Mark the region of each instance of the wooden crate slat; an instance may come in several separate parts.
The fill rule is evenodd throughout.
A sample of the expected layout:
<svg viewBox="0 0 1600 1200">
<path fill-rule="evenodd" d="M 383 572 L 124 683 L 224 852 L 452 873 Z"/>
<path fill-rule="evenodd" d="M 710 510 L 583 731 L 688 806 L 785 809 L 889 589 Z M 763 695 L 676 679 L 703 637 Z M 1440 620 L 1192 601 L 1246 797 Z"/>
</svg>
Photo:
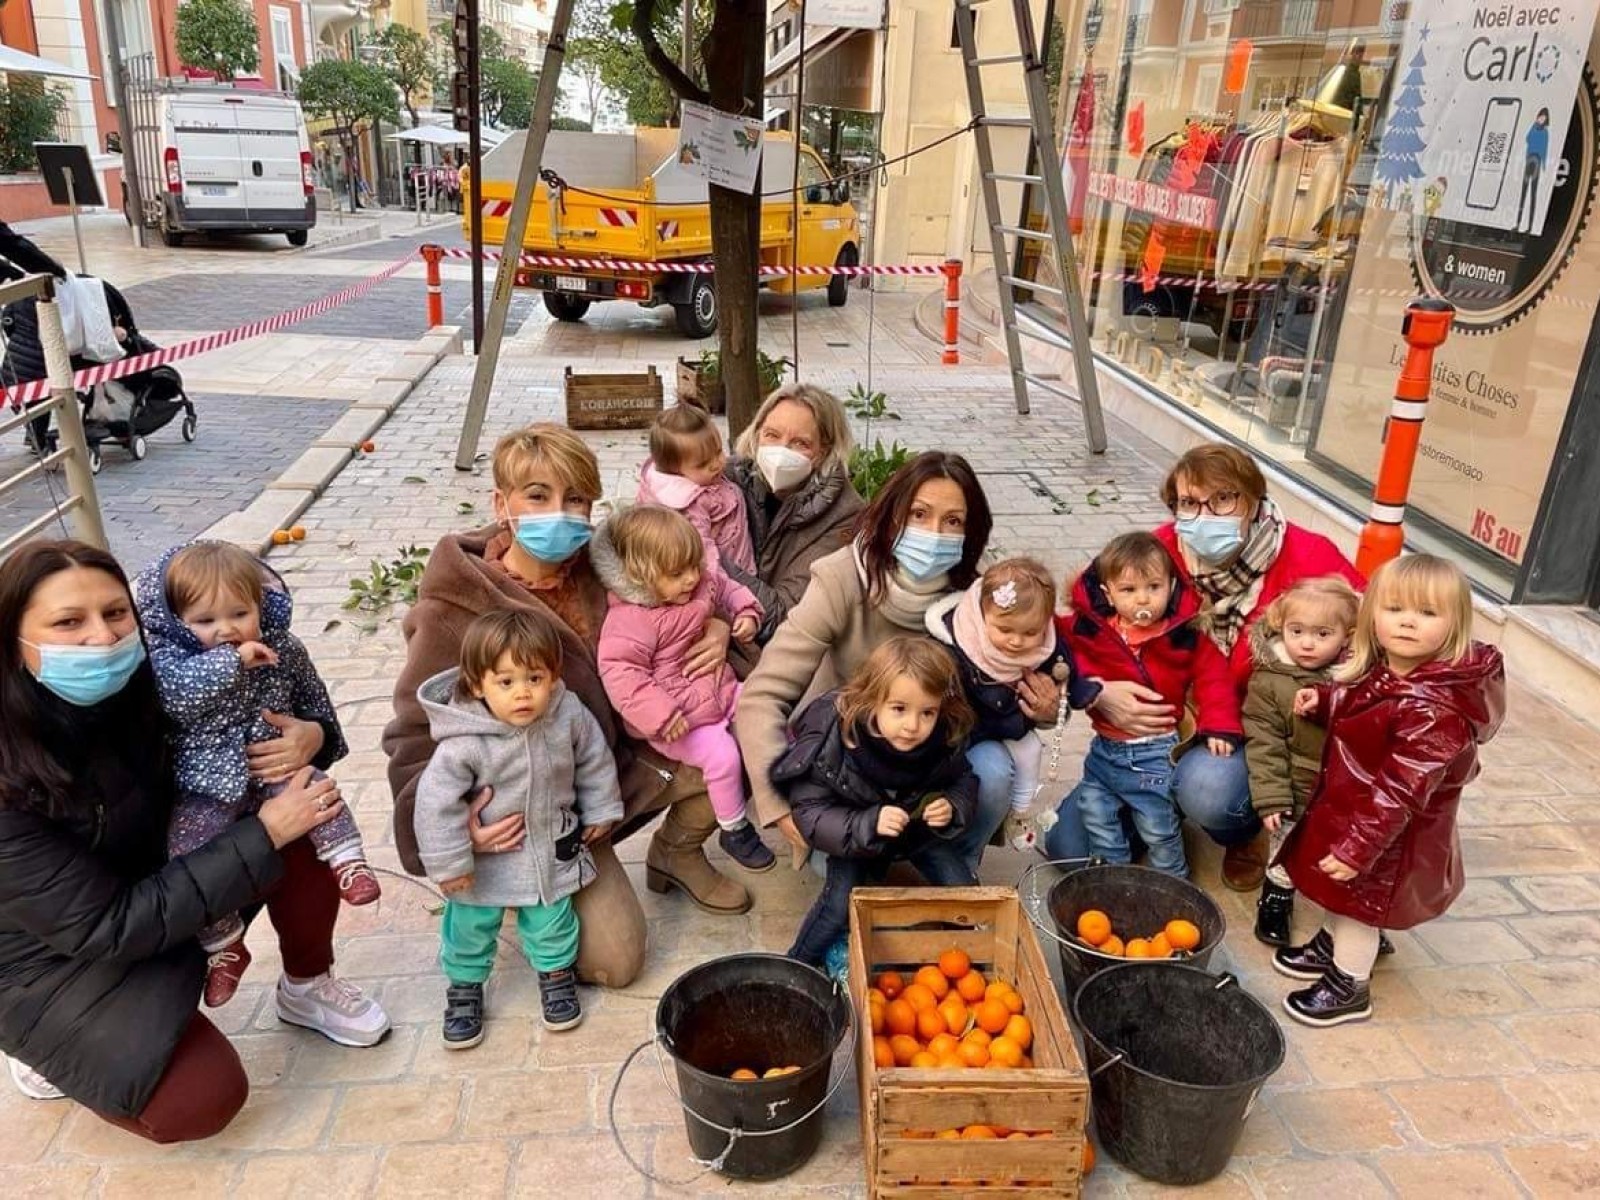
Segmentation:
<svg viewBox="0 0 1600 1200">
<path fill-rule="evenodd" d="M 888 1139 L 880 1142 L 878 1161 L 881 1174 L 908 1182 L 919 1176 L 939 1179 L 969 1177 L 988 1182 L 1007 1183 L 1021 1174 L 1063 1184 L 1080 1173 L 1081 1151 L 1069 1163 L 1063 1142 L 1054 1139 L 998 1140 Z"/>
<path fill-rule="evenodd" d="M 939 1081 L 942 1086 L 902 1087 L 885 1078 L 879 1090 L 878 1137 L 883 1140 L 894 1136 L 894 1131 L 909 1129 L 939 1130 L 981 1124 L 1033 1131 L 1048 1131 L 1063 1137 L 1079 1133 L 1083 1128 L 1084 1105 L 1072 1078 L 1022 1078 L 1047 1074 L 1036 1070 L 1005 1073 L 1006 1084 L 976 1087 L 955 1077 L 961 1072 L 927 1072 L 945 1077 Z M 1003 1073 L 987 1073 L 997 1084 Z"/>
<path fill-rule="evenodd" d="M 869 966 L 872 976 L 886 969 L 895 969 L 906 975 L 905 983 L 912 982 L 905 969 L 936 962 L 940 953 L 953 947 L 964 950 L 988 977 L 994 974 L 992 961 L 995 955 L 995 944 L 991 931 L 926 930 L 910 931 L 888 931 L 876 930 L 873 938 L 874 956 Z M 1001 977 L 1010 979 L 1012 975 L 1002 972 Z"/>
<path fill-rule="evenodd" d="M 1012 1197 L 1022 1200 L 1067 1200 L 1080 1195 L 1080 1181 L 1074 1180 L 1067 1184 L 1042 1187 L 990 1184 L 972 1188 L 954 1188 L 946 1186 L 902 1185 L 887 1185 L 873 1194 L 883 1200 L 993 1200 L 997 1198 Z"/>
</svg>

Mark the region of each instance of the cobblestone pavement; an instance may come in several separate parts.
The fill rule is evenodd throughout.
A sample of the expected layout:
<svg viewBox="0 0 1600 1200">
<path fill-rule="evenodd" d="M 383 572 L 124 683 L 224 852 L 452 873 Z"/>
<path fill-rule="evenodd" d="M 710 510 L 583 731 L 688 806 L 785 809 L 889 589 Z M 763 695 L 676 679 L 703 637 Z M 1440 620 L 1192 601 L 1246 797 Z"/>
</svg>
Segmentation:
<svg viewBox="0 0 1600 1200">
<path fill-rule="evenodd" d="M 147 438 L 148 457 L 136 463 L 123 446 L 103 444 L 103 469 L 95 480 L 111 549 L 131 573 L 172 545 L 201 533 L 225 513 L 244 507 L 347 407 L 345 401 L 213 393 L 193 395 L 200 427 L 195 443 L 183 443 L 179 430 L 181 417 Z M 15 529 L 48 509 L 52 487 L 64 494 L 65 478 L 58 475 L 0 497 L 0 529 Z M 20 433 L 0 448 L 0 478 L 12 474 L 33 460 L 22 448 Z"/>
<path fill-rule="evenodd" d="M 676 975 L 711 956 L 753 947 L 782 950 L 815 892 L 815 878 L 779 870 L 751 882 L 757 905 L 745 917 L 715 918 L 642 888 L 643 835 L 620 847 L 650 919 L 651 951 L 645 975 L 623 991 L 584 989 L 585 1025 L 559 1036 L 539 1028 L 535 979 L 508 944 L 489 988 L 489 1038 L 470 1054 L 440 1048 L 436 897 L 419 883 L 386 876 L 382 903 L 340 918 L 340 970 L 378 993 L 397 1023 L 391 1039 L 372 1051 L 341 1050 L 275 1021 L 270 996 L 277 958 L 270 930 L 258 924 L 250 943 L 258 961 L 221 1020 L 243 1054 L 255 1089 L 246 1111 L 223 1136 L 198 1146 L 160 1150 L 110 1128 L 72 1105 L 27 1102 L 0 1086 L 0 1184 L 27 1196 L 197 1193 L 251 1196 L 680 1196 L 762 1192 L 707 1175 L 684 1187 L 642 1179 L 615 1150 L 606 1113 L 623 1056 L 652 1033 L 655 999 Z M 1514 681 L 1509 720 L 1462 805 L 1462 836 L 1470 884 L 1451 916 L 1396 939 L 1399 952 L 1376 973 L 1374 1022 L 1328 1031 L 1287 1028 L 1289 1058 L 1261 1095 L 1228 1171 L 1201 1193 L 1226 1196 L 1570 1196 L 1600 1189 L 1600 805 L 1600 735 Z M 482 472 L 460 476 L 450 465 L 471 364 L 446 358 L 304 519 L 308 540 L 271 555 L 295 592 L 298 627 L 336 696 L 353 752 L 335 771 L 381 866 L 395 867 L 379 737 L 403 654 L 396 612 L 359 619 L 341 608 L 351 576 L 400 549 L 487 519 L 489 482 Z M 1028 419 L 1013 415 L 1003 372 L 878 365 L 873 378 L 903 418 L 871 432 L 909 445 L 960 448 L 974 460 L 996 509 L 996 549 L 1040 554 L 1055 571 L 1072 570 L 1110 535 L 1160 519 L 1155 493 L 1166 455 L 1117 420 L 1104 459 L 1086 454 L 1076 414 L 1049 398 Z M 617 1087 L 617 1131 L 635 1159 L 665 1181 L 694 1177 L 681 1116 L 647 1056 Z M 529 328 L 514 343 L 493 396 L 483 447 L 510 427 L 559 416 L 559 358 L 532 357 L 579 336 L 579 327 Z M 823 1147 L 809 1165 L 763 1194 L 864 1196 L 853 1080 L 829 1104 Z M 1275 1012 L 1287 987 L 1250 935 L 1250 900 L 1218 889 L 1216 849 L 1190 841 L 1196 876 L 1223 905 L 1231 930 L 1212 967 L 1230 970 Z M 609 494 L 631 495 L 643 434 L 591 434 Z M 1087 1194 L 1135 1197 L 1155 1190 L 1102 1159 Z M 616 368 L 662 353 L 655 336 L 631 339 L 629 354 L 584 359 L 584 369 Z M 863 369 L 853 362 L 816 357 L 806 376 L 843 388 Z M 986 882 L 1013 883 L 1026 863 L 1020 854 L 995 850 L 983 863 Z M 1076 763 L 1088 736 L 1081 722 L 1070 731 L 1067 762 Z"/>
</svg>

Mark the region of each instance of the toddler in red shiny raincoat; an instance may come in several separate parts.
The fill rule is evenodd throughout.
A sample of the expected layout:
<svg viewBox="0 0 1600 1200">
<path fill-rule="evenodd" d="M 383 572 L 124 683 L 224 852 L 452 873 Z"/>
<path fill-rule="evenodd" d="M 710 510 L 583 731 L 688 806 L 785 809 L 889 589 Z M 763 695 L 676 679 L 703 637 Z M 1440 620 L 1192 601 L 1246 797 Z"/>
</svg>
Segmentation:
<svg viewBox="0 0 1600 1200">
<path fill-rule="evenodd" d="M 1386 563 L 1374 574 L 1360 609 L 1349 660 L 1336 671 L 1336 682 L 1303 689 L 1295 699 L 1295 713 L 1328 726 L 1319 780 L 1305 816 L 1290 834 L 1278 859 L 1301 894 L 1327 910 L 1325 925 L 1309 943 L 1276 951 L 1273 964 L 1281 974 L 1313 982 L 1284 1000 L 1289 1016 L 1308 1025 L 1323 1026 L 1367 1019 L 1372 1014 L 1369 981 L 1382 929 L 1406 929 L 1443 914 L 1461 891 L 1464 881 L 1456 821 L 1461 791 L 1478 773 L 1478 747 L 1496 734 L 1505 710 L 1504 666 L 1499 650 L 1471 639 L 1472 608 L 1468 584 L 1454 564 L 1434 556 L 1414 555 Z"/>
</svg>

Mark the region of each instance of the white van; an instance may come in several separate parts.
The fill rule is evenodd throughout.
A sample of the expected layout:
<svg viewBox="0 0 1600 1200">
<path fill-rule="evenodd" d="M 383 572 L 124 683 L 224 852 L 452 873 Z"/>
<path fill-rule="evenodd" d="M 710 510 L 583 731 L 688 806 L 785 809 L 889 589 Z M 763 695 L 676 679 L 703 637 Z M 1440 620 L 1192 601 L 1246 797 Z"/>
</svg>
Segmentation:
<svg viewBox="0 0 1600 1200">
<path fill-rule="evenodd" d="M 283 232 L 293 246 L 305 245 L 316 218 L 312 156 L 303 113 L 297 101 L 289 94 L 213 84 L 162 81 L 130 95 L 138 169 L 148 226 L 158 227 L 168 245 L 178 246 L 189 232 Z"/>
</svg>

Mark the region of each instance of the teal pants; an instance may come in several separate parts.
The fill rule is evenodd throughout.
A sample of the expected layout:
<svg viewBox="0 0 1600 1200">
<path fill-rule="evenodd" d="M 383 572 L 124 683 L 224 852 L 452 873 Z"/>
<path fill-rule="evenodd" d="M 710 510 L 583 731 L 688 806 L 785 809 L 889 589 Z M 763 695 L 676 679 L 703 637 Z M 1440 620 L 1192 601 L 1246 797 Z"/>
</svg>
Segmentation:
<svg viewBox="0 0 1600 1200">
<path fill-rule="evenodd" d="M 450 984 L 484 983 L 488 978 L 496 955 L 499 932 L 507 909 L 446 900 L 442 923 L 440 963 Z M 539 972 L 552 972 L 572 966 L 577 956 L 580 924 L 570 897 L 548 905 L 523 906 L 514 910 L 520 943 L 531 965 Z"/>
</svg>

